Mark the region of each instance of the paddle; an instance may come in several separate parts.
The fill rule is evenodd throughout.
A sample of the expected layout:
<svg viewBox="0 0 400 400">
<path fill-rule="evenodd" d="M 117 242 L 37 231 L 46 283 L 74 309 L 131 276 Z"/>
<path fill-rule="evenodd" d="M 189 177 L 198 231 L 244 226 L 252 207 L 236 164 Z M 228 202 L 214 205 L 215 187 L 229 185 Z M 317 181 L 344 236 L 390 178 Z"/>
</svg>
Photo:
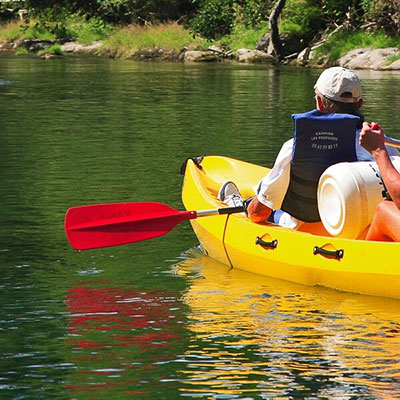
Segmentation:
<svg viewBox="0 0 400 400">
<path fill-rule="evenodd" d="M 385 137 L 384 141 L 386 142 L 384 143 L 394 147 L 399 148 L 400 148 L 400 140 L 388 137 Z"/>
<path fill-rule="evenodd" d="M 400 148 L 400 140 L 385 136 L 384 143 L 385 141 L 385 144 L 398 148 Z M 375 122 L 373 122 L 370 126 L 372 130 L 376 130 L 380 129 L 380 124 Z"/>
<path fill-rule="evenodd" d="M 229 214 L 243 212 L 243 207 L 229 207 L 211 210 L 195 211 L 180 211 L 162 203 L 152 202 L 132 202 L 130 203 L 116 203 L 81 206 L 70 208 L 67 212 L 65 218 L 65 229 L 68 240 L 73 248 L 77 250 L 82 250 L 114 246 L 146 240 L 161 236 L 169 232 L 178 224 L 183 221 L 205 216 Z"/>
</svg>

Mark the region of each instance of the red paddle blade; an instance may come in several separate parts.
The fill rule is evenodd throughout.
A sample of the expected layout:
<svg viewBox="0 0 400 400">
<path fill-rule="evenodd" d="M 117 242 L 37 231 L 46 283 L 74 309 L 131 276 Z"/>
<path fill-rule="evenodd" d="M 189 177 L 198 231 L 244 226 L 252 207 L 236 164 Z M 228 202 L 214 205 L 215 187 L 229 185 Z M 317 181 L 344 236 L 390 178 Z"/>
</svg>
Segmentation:
<svg viewBox="0 0 400 400">
<path fill-rule="evenodd" d="M 136 202 L 134 203 L 122 203 L 91 205 L 70 208 L 67 212 L 65 218 L 65 229 L 68 240 L 73 248 L 77 250 L 82 250 L 121 245 L 134 242 L 141 241 L 164 235 L 174 228 L 177 224 L 185 220 L 193 219 L 197 217 L 196 211 L 178 211 L 171 207 L 161 203 L 151 202 Z"/>
</svg>

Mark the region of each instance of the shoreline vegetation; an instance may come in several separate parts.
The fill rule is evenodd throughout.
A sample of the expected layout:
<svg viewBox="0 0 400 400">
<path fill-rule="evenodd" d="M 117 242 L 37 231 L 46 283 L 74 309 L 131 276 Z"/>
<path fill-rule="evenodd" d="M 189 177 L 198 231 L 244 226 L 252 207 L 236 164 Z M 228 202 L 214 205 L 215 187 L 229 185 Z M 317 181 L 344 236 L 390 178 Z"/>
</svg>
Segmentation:
<svg viewBox="0 0 400 400">
<path fill-rule="evenodd" d="M 221 9 L 221 4 L 235 4 L 235 0 L 201 0 L 192 19 L 186 18 L 179 22 L 159 18 L 152 21 L 133 19 L 124 23 L 95 15 L 76 13 L 59 14 L 50 8 L 36 14 L 20 8 L 21 4 L 36 5 L 34 0 L 1 0 L 10 4 L 13 15 L 2 19 L 0 5 L 0 51 L 10 51 L 20 54 L 34 53 L 43 58 L 59 57 L 68 54 L 91 54 L 115 58 L 141 60 L 162 60 L 192 62 L 204 62 L 230 60 L 246 63 L 288 64 L 315 67 L 340 65 L 356 69 L 400 70 L 400 9 L 384 7 L 378 9 L 378 5 L 388 3 L 392 0 L 359 0 L 360 4 L 369 4 L 371 16 L 356 19 L 350 12 L 360 11 L 348 9 L 348 13 L 340 17 L 337 8 L 334 16 L 324 15 L 324 24 L 318 20 L 318 12 L 315 8 L 316 0 L 278 0 L 262 2 L 254 0 L 238 3 L 251 5 L 250 13 L 262 4 L 271 6 L 263 14 L 259 13 L 259 20 L 249 24 L 249 17 L 245 17 L 245 9 L 234 8 L 236 14 L 226 16 L 229 10 Z M 293 7 L 301 5 L 305 8 L 293 15 Z M 207 8 L 210 4 L 218 5 L 211 13 Z M 325 29 L 318 31 L 318 24 Z M 325 5 L 333 1 L 323 0 Z M 376 11 L 372 16 L 372 5 Z M 394 0 L 393 7 L 398 3 Z"/>
</svg>

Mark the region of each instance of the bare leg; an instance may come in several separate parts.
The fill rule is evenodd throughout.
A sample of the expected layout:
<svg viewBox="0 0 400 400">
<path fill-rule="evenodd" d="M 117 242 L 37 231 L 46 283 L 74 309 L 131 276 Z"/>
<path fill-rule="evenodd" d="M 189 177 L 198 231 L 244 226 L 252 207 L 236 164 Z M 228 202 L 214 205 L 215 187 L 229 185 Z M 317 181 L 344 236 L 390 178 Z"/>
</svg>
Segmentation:
<svg viewBox="0 0 400 400">
<path fill-rule="evenodd" d="M 373 220 L 366 236 L 366 240 L 387 241 L 400 241 L 400 210 L 396 206 L 394 202 L 390 201 L 382 201 L 377 207 Z"/>
</svg>

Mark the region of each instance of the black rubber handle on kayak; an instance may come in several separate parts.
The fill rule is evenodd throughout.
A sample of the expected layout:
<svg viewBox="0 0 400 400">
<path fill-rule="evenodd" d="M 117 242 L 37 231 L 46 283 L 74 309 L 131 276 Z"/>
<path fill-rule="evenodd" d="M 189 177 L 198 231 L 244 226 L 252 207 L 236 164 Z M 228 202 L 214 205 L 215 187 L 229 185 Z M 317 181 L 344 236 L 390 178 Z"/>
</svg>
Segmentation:
<svg viewBox="0 0 400 400">
<path fill-rule="evenodd" d="M 243 212 L 245 211 L 243 206 L 240 206 L 236 207 L 230 207 L 222 208 L 218 209 L 218 214 L 222 215 L 226 214 L 230 214 L 234 213 Z"/>
<path fill-rule="evenodd" d="M 315 246 L 313 250 L 313 254 L 316 255 L 320 254 L 321 255 L 328 258 L 334 258 L 338 260 L 342 259 L 344 254 L 344 250 L 343 249 L 335 250 L 327 250 L 321 247 Z"/>
<path fill-rule="evenodd" d="M 269 242 L 267 242 L 263 240 L 259 237 L 257 237 L 256 240 L 256 245 L 259 245 L 263 247 L 263 248 L 270 249 L 274 249 L 277 247 L 278 243 L 278 241 L 277 240 L 273 240 Z"/>
</svg>

